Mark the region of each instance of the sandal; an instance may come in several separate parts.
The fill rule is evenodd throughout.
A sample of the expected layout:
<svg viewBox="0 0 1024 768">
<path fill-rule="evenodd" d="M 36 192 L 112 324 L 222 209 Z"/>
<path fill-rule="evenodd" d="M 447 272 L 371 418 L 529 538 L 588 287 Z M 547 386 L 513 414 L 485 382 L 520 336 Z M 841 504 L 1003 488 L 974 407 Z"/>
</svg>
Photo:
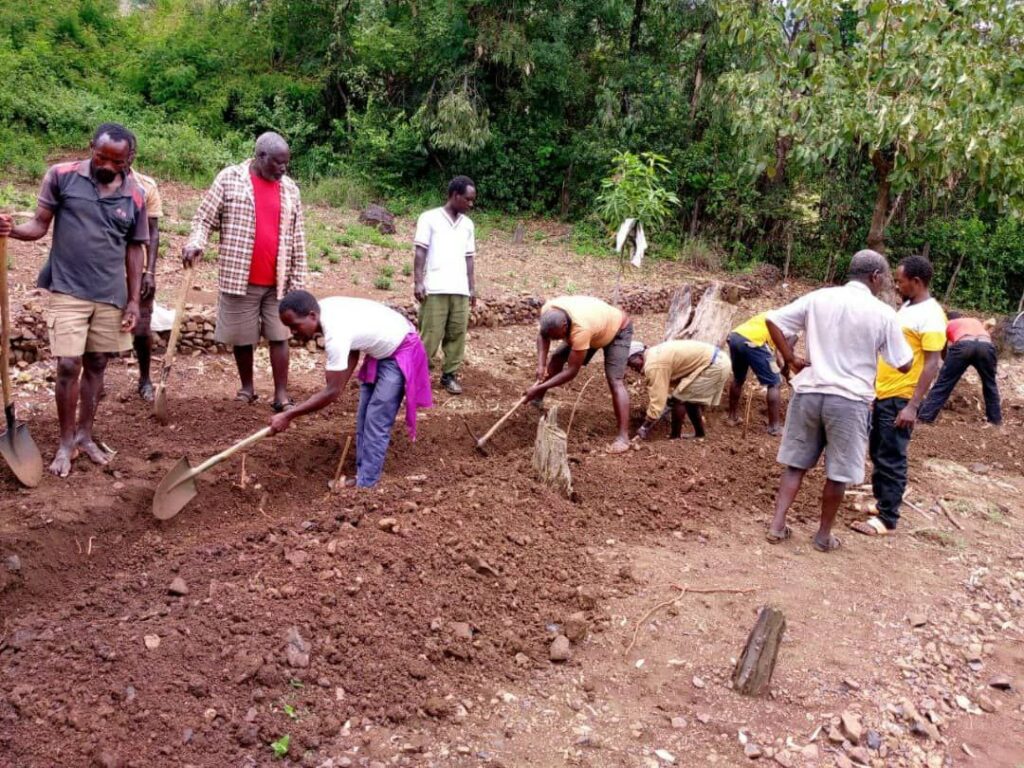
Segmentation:
<svg viewBox="0 0 1024 768">
<path fill-rule="evenodd" d="M 272 409 L 274 413 L 281 413 L 292 409 L 295 405 L 294 401 L 290 398 L 284 402 L 276 401 L 272 402 Z"/>
<path fill-rule="evenodd" d="M 871 536 L 882 536 L 889 535 L 891 532 L 879 517 L 874 515 L 862 521 L 853 521 L 848 526 L 853 530 L 864 535 Z"/>
<path fill-rule="evenodd" d="M 248 404 L 251 404 L 257 401 L 259 396 L 254 393 L 248 393 L 243 390 L 239 390 L 234 398 L 234 401 L 241 402 Z"/>
<path fill-rule="evenodd" d="M 786 525 L 782 533 L 778 534 L 775 533 L 769 528 L 765 535 L 767 541 L 772 544 L 778 544 L 791 538 L 792 534 L 792 530 L 790 526 Z"/>
<path fill-rule="evenodd" d="M 137 389 L 137 391 L 141 399 L 146 402 L 153 402 L 155 397 L 155 390 L 151 382 L 144 383 L 140 383 Z"/>
<path fill-rule="evenodd" d="M 842 545 L 840 539 L 834 535 L 830 535 L 827 545 L 823 545 L 818 542 L 816 538 L 812 537 L 812 545 L 814 549 L 820 552 L 827 553 L 840 549 Z"/>
</svg>

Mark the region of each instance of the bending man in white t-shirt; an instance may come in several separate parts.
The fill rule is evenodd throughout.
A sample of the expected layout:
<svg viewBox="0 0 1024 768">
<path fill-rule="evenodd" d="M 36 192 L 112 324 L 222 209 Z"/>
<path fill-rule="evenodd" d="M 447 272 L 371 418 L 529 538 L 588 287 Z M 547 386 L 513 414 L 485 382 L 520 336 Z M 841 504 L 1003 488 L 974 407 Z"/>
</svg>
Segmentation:
<svg viewBox="0 0 1024 768">
<path fill-rule="evenodd" d="M 307 341 L 320 333 L 324 335 L 326 354 L 326 387 L 295 407 L 272 417 L 270 423 L 273 433 L 285 430 L 294 419 L 321 409 L 338 399 L 359 362 L 360 352 L 364 353 L 364 362 L 358 373 L 361 384 L 356 426 L 356 479 L 346 484 L 371 488 L 379 481 L 390 441 L 392 428 L 402 399 L 406 398 L 406 419 L 410 440 L 416 437 L 416 410 L 432 406 L 428 365 L 423 345 L 415 329 L 402 315 L 380 303 L 358 298 L 332 297 L 318 301 L 312 294 L 301 290 L 288 293 L 279 304 L 280 320 L 300 339 Z"/>
</svg>

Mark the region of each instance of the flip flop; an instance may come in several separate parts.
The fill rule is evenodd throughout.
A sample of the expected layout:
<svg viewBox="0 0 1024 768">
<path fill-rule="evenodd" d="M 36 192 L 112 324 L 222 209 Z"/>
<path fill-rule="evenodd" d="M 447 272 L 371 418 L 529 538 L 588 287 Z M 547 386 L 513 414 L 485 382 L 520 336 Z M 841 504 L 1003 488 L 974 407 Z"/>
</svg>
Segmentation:
<svg viewBox="0 0 1024 768">
<path fill-rule="evenodd" d="M 274 401 L 272 404 L 272 410 L 276 413 L 281 413 L 292 409 L 296 405 L 290 397 L 286 402 Z"/>
<path fill-rule="evenodd" d="M 840 549 L 842 545 L 840 539 L 834 535 L 830 535 L 827 545 L 822 545 L 812 536 L 812 545 L 814 549 L 820 552 L 827 553 Z"/>
<path fill-rule="evenodd" d="M 239 390 L 234 398 L 234 401 L 241 402 L 248 404 L 251 404 L 257 401 L 259 396 L 255 393 L 249 394 L 242 390 Z"/>
<path fill-rule="evenodd" d="M 848 526 L 853 530 L 864 535 L 871 536 L 882 536 L 889 535 L 891 532 L 877 516 L 872 516 L 862 521 L 853 521 Z"/>
<path fill-rule="evenodd" d="M 766 532 L 765 537 L 768 542 L 772 544 L 777 544 L 782 542 L 791 538 L 792 534 L 792 530 L 790 526 L 786 525 L 781 535 L 773 532 L 770 529 Z"/>
</svg>

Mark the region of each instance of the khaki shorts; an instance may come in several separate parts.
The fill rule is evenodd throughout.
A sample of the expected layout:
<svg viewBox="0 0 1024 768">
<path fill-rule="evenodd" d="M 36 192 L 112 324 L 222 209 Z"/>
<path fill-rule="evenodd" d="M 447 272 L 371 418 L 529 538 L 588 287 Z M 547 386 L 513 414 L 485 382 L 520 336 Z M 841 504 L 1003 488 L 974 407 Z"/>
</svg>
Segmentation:
<svg viewBox="0 0 1024 768">
<path fill-rule="evenodd" d="M 279 303 L 275 286 L 263 286 L 249 285 L 245 295 L 236 295 L 220 293 L 218 301 L 218 310 L 215 333 L 215 341 L 230 346 L 252 346 L 258 344 L 261 335 L 269 341 L 287 341 L 291 335 L 290 330 L 281 322 L 278 312 Z"/>
<path fill-rule="evenodd" d="M 708 366 L 684 388 L 672 391 L 671 398 L 679 401 L 714 407 L 720 403 L 725 386 L 730 376 L 732 368 L 729 356 L 719 349 L 713 362 Z"/>
<path fill-rule="evenodd" d="M 121 331 L 122 310 L 114 305 L 90 301 L 65 294 L 53 293 L 50 297 L 47 312 L 48 331 L 51 354 L 56 357 L 79 357 L 86 353 L 121 353 L 131 348 L 131 335 Z"/>
</svg>

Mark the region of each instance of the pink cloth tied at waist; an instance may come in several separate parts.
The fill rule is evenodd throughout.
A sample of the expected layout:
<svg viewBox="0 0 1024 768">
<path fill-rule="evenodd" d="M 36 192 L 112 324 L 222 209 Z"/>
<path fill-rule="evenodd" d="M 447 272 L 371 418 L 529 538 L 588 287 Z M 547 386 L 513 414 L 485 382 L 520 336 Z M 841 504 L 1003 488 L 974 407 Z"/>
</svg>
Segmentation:
<svg viewBox="0 0 1024 768">
<path fill-rule="evenodd" d="M 432 396 L 428 360 L 420 337 L 416 331 L 410 331 L 392 356 L 405 378 L 406 424 L 410 440 L 416 440 L 417 409 L 432 408 Z M 372 384 L 376 381 L 377 375 L 378 359 L 365 354 L 363 363 L 357 375 L 359 381 Z"/>
</svg>

